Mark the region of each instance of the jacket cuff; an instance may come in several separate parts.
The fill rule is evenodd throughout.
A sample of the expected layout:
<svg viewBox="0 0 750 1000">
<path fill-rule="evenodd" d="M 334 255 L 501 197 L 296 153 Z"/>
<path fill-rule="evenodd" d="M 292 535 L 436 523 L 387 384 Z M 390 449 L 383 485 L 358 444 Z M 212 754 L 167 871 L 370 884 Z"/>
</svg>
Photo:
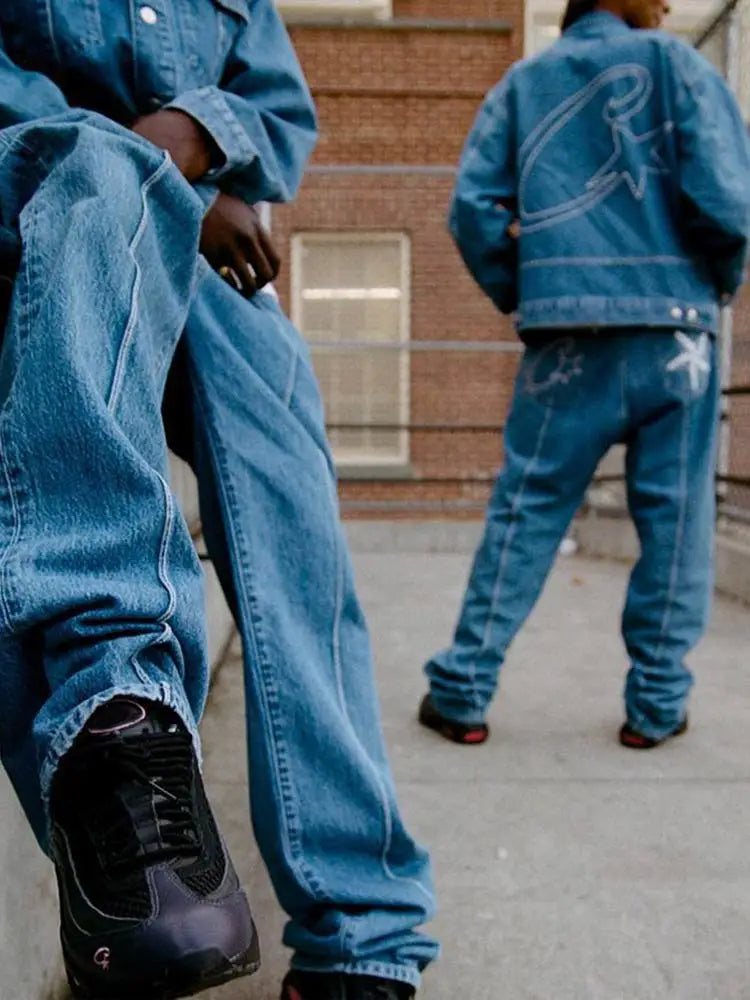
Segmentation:
<svg viewBox="0 0 750 1000">
<path fill-rule="evenodd" d="M 219 189 L 215 184 L 203 182 L 199 182 L 193 186 L 195 192 L 200 198 L 204 204 L 205 208 L 205 215 L 213 205 L 219 193 Z"/>
<path fill-rule="evenodd" d="M 208 86 L 193 90 L 181 95 L 169 103 L 166 108 L 182 111 L 197 121 L 209 134 L 221 153 L 223 162 L 205 175 L 206 180 L 217 180 L 233 170 L 246 166 L 257 158 L 258 151 L 227 101 L 225 94 L 216 86 Z"/>
</svg>

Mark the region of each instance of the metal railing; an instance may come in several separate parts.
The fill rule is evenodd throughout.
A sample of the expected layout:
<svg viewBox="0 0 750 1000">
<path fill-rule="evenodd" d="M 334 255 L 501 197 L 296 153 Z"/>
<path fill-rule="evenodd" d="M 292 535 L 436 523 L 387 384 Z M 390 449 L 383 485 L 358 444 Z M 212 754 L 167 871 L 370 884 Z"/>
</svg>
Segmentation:
<svg viewBox="0 0 750 1000">
<path fill-rule="evenodd" d="M 750 290 L 746 287 L 740 294 L 733 308 L 726 311 L 722 340 L 723 384 L 723 424 L 718 476 L 718 491 L 721 512 L 728 517 L 750 522 L 750 467 L 745 456 L 750 456 L 750 418 L 750 405 L 743 402 L 750 398 Z M 750 0 L 727 0 L 714 14 L 697 34 L 695 44 L 718 68 L 737 97 L 746 119 L 750 122 L 750 60 L 742 57 L 750 43 Z"/>
<path fill-rule="evenodd" d="M 456 407 L 463 415 L 452 420 L 454 409 L 449 402 L 436 409 L 421 405 L 385 419 L 360 419 L 356 409 L 329 419 L 327 427 L 335 443 L 337 435 L 366 432 L 408 435 L 409 457 L 398 474 L 379 471 L 376 464 L 368 468 L 365 459 L 355 475 L 342 465 L 342 509 L 350 514 L 379 512 L 405 516 L 436 512 L 459 515 L 476 514 L 485 507 L 501 456 L 502 415 L 511 386 L 497 386 L 501 405 L 484 400 L 470 417 L 465 405 Z M 750 291 L 745 292 L 734 309 L 725 312 L 722 335 L 723 406 L 720 453 L 717 474 L 717 495 L 723 514 L 750 523 L 750 403 L 744 404 L 750 397 Z M 695 44 L 724 75 L 750 120 L 750 59 L 741 59 L 741 53 L 750 51 L 750 0 L 728 0 L 696 34 Z M 394 350 L 406 353 L 410 360 L 451 356 L 452 380 L 459 383 L 493 355 L 520 352 L 521 346 L 512 341 L 412 340 L 401 344 L 319 341 L 310 344 L 314 351 L 376 352 Z M 592 483 L 595 490 L 612 490 L 612 496 L 624 502 L 623 472 L 605 463 Z M 411 372 L 411 388 L 421 395 L 439 397 L 441 385 L 430 385 L 430 374 Z M 455 169 L 451 167 L 426 168 L 429 175 L 449 182 Z M 330 168 L 321 165 L 317 172 L 372 172 L 367 166 Z M 468 451 L 478 456 L 470 468 L 464 459 Z M 401 166 L 390 168 L 392 172 L 408 169 Z"/>
</svg>

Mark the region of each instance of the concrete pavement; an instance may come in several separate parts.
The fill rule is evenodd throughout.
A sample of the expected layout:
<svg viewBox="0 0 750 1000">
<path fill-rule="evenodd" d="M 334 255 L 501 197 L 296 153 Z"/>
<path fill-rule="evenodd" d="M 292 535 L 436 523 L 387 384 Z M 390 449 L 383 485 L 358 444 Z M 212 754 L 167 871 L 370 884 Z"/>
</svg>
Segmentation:
<svg viewBox="0 0 750 1000">
<path fill-rule="evenodd" d="M 692 659 L 699 680 L 693 703 L 692 730 L 685 738 L 645 755 L 621 749 L 615 739 L 622 716 L 620 696 L 626 663 L 617 628 L 627 574 L 622 566 L 576 558 L 561 559 L 541 602 L 512 651 L 490 719 L 492 739 L 481 748 L 455 747 L 417 726 L 413 718 L 424 687 L 420 667 L 426 657 L 449 638 L 469 564 L 469 553 L 430 553 L 360 552 L 354 557 L 360 588 L 373 634 L 385 727 L 404 812 L 415 835 L 433 850 L 441 913 L 431 929 L 444 942 L 443 960 L 427 973 L 422 997 L 435 1000 L 750 1000 L 750 686 L 748 675 L 750 612 L 740 605 L 718 601 L 710 634 Z M 264 946 L 264 967 L 254 979 L 211 992 L 209 1000 L 275 1000 L 288 958 L 278 943 L 284 923 L 248 830 L 240 663 L 236 647 L 219 673 L 203 728 L 209 789 L 243 879 L 251 892 Z"/>
</svg>

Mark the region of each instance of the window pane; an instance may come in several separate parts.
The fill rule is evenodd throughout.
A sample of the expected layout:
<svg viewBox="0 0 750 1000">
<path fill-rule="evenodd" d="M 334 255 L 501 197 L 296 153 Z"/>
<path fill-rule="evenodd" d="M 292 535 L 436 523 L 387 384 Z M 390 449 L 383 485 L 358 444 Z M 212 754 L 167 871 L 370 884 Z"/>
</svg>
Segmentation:
<svg viewBox="0 0 750 1000">
<path fill-rule="evenodd" d="M 408 422 L 408 350 L 397 347 L 407 339 L 408 287 L 405 277 L 408 249 L 405 238 L 360 235 L 322 236 L 297 236 L 295 316 L 303 332 L 313 344 L 313 359 L 322 390 L 335 458 L 341 463 L 378 464 L 408 460 L 407 433 L 398 429 Z M 389 425 L 379 431 L 374 425 Z M 369 345 L 384 345 L 369 350 Z"/>
</svg>

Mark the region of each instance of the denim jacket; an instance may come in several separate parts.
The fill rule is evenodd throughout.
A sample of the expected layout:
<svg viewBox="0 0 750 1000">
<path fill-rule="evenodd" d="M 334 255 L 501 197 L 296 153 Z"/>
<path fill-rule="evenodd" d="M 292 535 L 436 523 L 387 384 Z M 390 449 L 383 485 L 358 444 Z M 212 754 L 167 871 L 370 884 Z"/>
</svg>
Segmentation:
<svg viewBox="0 0 750 1000">
<path fill-rule="evenodd" d="M 736 102 L 717 72 L 693 49 L 664 32 L 633 31 L 611 14 L 597 12 L 583 17 L 552 47 L 537 57 L 516 64 L 486 99 L 463 151 L 450 214 L 450 228 L 465 262 L 482 288 L 502 312 L 517 312 L 518 331 L 570 327 L 649 327 L 718 330 L 719 304 L 733 295 L 743 280 L 750 229 L 750 140 Z M 515 217 L 521 221 L 521 237 L 515 241 L 506 230 Z"/>
<path fill-rule="evenodd" d="M 317 135 L 312 100 L 285 29 L 271 0 L 11 0 L 0 3 L 0 128 L 61 113 L 72 107 L 92 110 L 126 126 L 139 116 L 167 106 L 186 112 L 206 127 L 222 154 L 222 162 L 200 185 L 206 202 L 218 187 L 249 202 L 289 200 L 295 193 Z"/>
</svg>

